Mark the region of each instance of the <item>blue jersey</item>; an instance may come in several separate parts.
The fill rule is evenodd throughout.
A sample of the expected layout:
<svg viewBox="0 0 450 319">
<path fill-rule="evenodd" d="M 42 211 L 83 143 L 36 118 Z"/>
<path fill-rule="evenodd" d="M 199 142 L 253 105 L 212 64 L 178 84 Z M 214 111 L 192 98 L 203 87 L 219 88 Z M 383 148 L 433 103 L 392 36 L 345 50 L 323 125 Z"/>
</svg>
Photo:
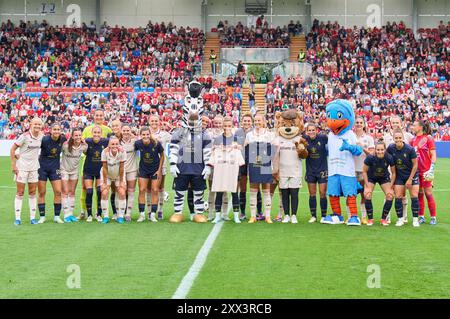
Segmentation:
<svg viewBox="0 0 450 319">
<path fill-rule="evenodd" d="M 386 153 L 383 158 L 379 158 L 373 155 L 368 155 L 364 161 L 364 164 L 368 166 L 368 178 L 372 180 L 385 180 L 390 178 L 389 167 L 394 167 L 395 165 L 393 157 L 389 154 Z"/>
<path fill-rule="evenodd" d="M 177 144 L 179 145 L 177 166 L 181 174 L 192 175 L 201 175 L 205 166 L 205 160 L 203 157 L 203 152 L 205 148 L 210 148 L 212 142 L 210 136 L 204 131 L 197 133 L 196 132 L 184 129 L 179 129 L 172 135 L 171 144 Z"/>
<path fill-rule="evenodd" d="M 88 138 L 85 140 L 88 147 L 86 153 L 86 159 L 84 164 L 83 173 L 88 175 L 97 176 L 99 175 L 102 167 L 101 155 L 103 150 L 108 147 L 109 139 L 101 138 L 99 142 L 95 143 L 92 138 Z"/>
<path fill-rule="evenodd" d="M 327 151 L 328 135 L 318 134 L 315 139 L 312 139 L 308 136 L 303 136 L 307 142 L 308 157 L 306 159 L 306 175 L 316 176 L 328 170 L 327 165 Z"/>
<path fill-rule="evenodd" d="M 156 144 L 152 143 L 145 145 L 142 140 L 137 140 L 134 145 L 136 151 L 140 151 L 139 173 L 142 175 L 149 174 L 153 175 L 158 169 L 160 164 L 160 160 L 163 153 L 164 149 L 161 143 L 157 142 Z"/>
<path fill-rule="evenodd" d="M 60 156 L 62 149 L 63 144 L 66 140 L 65 136 L 61 136 L 56 141 L 49 135 L 43 137 L 41 145 L 41 149 L 39 159 L 40 169 L 55 171 L 60 169 Z"/>
<path fill-rule="evenodd" d="M 391 144 L 387 149 L 387 153 L 392 156 L 395 164 L 397 176 L 405 180 L 408 179 L 411 173 L 413 166 L 412 160 L 418 157 L 414 148 L 408 144 L 404 144 L 403 149 L 398 150 L 395 144 Z"/>
</svg>

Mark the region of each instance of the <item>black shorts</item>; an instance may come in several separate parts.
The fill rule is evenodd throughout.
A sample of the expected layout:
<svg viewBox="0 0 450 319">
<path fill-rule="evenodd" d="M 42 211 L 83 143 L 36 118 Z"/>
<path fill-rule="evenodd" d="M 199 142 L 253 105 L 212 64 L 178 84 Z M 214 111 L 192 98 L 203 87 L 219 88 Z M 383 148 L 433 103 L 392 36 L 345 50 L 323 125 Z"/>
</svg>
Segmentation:
<svg viewBox="0 0 450 319">
<path fill-rule="evenodd" d="M 101 178 L 100 172 L 99 174 L 93 174 L 85 172 L 83 172 L 83 176 L 84 180 L 100 180 Z"/>
<path fill-rule="evenodd" d="M 56 170 L 50 169 L 39 168 L 38 171 L 38 180 L 40 181 L 44 181 L 51 180 L 49 181 L 61 180 L 61 174 L 59 169 Z"/>
<path fill-rule="evenodd" d="M 368 182 L 374 184 L 375 186 L 378 182 L 379 185 L 381 185 L 392 182 L 391 181 L 389 175 L 388 177 L 376 178 L 374 178 L 368 177 Z"/>
<path fill-rule="evenodd" d="M 328 171 L 322 171 L 318 173 L 307 173 L 305 177 L 306 182 L 309 183 L 317 183 L 321 184 L 329 182 L 328 181 Z"/>
<path fill-rule="evenodd" d="M 155 172 L 145 172 L 139 171 L 138 173 L 138 177 L 141 178 L 155 180 L 158 178 L 156 170 Z"/>
<path fill-rule="evenodd" d="M 176 191 L 185 191 L 189 189 L 191 189 L 194 191 L 204 191 L 206 188 L 206 182 L 203 177 L 202 175 L 191 175 L 181 174 L 176 177 L 173 182 L 173 189 Z"/>
<path fill-rule="evenodd" d="M 409 177 L 403 178 L 405 177 L 400 176 L 396 176 L 395 185 L 405 185 Z M 412 185 L 419 185 L 419 174 L 418 176 L 417 172 L 412 181 Z"/>
</svg>

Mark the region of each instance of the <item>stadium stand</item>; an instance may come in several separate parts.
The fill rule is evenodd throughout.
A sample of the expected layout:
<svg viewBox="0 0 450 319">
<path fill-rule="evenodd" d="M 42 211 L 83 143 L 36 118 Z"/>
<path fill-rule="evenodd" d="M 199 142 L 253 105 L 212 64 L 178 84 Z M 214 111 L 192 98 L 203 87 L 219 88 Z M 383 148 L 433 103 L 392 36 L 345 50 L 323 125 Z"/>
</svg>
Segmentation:
<svg viewBox="0 0 450 319">
<path fill-rule="evenodd" d="M 108 110 L 109 119 L 119 117 L 125 122 L 144 123 L 149 113 L 158 113 L 169 128 L 176 128 L 184 100 L 186 83 L 195 78 L 205 85 L 205 98 L 206 115 L 213 119 L 216 114 L 229 114 L 238 124 L 241 113 L 249 110 L 249 88 L 243 85 L 248 79 L 248 74 L 230 76 L 223 82 L 202 71 L 206 35 L 199 29 L 187 27 L 177 27 L 171 24 L 149 22 L 145 27 L 131 28 L 103 25 L 98 33 L 85 25 L 80 28 L 68 28 L 49 25 L 45 20 L 40 23 L 22 23 L 15 25 L 9 21 L 0 26 L 0 138 L 14 139 L 27 128 L 31 117 L 38 115 L 48 124 L 59 120 L 67 131 L 73 126 L 84 126 L 90 123 L 92 110 L 98 106 Z M 418 117 L 428 120 L 432 124 L 435 140 L 449 140 L 450 116 L 448 106 L 450 80 L 450 22 L 446 26 L 442 21 L 435 29 L 419 29 L 417 36 L 402 23 L 388 23 L 380 29 L 358 28 L 346 29 L 336 23 L 314 21 L 312 29 L 306 36 L 307 60 L 313 67 L 313 79 L 307 81 L 297 74 L 284 81 L 277 75 L 259 95 L 265 94 L 263 107 L 269 120 L 273 118 L 275 112 L 289 107 L 305 112 L 305 119 L 324 124 L 324 106 L 333 98 L 348 98 L 355 104 L 358 114 L 366 117 L 370 133 L 376 136 L 385 130 L 385 119 L 394 114 L 401 114 L 408 126 Z M 299 23 L 273 29 L 264 24 L 257 27 L 229 26 L 226 20 L 211 31 L 219 33 L 222 47 L 231 46 L 288 47 L 292 36 L 299 36 L 303 30 Z"/>
</svg>

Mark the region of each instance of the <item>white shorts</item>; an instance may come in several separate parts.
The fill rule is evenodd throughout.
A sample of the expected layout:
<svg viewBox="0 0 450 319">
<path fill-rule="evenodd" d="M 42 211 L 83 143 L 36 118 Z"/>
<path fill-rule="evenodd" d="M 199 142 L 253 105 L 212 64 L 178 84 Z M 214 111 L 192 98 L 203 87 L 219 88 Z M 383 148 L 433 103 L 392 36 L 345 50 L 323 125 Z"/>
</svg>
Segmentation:
<svg viewBox="0 0 450 319">
<path fill-rule="evenodd" d="M 130 181 L 137 180 L 138 176 L 138 172 L 136 171 L 132 171 L 134 172 L 129 172 L 125 173 L 125 177 L 126 181 Z"/>
<path fill-rule="evenodd" d="M 279 183 L 278 187 L 281 189 L 296 188 L 301 188 L 302 186 L 302 178 L 300 177 L 280 177 L 279 179 Z"/>
<path fill-rule="evenodd" d="M 78 171 L 76 172 L 68 172 L 61 170 L 61 180 L 67 181 L 70 180 L 78 180 L 79 176 Z"/>
<path fill-rule="evenodd" d="M 18 174 L 14 175 L 14 181 L 25 184 L 30 183 L 37 183 L 39 175 L 37 170 L 35 171 L 20 171 L 19 169 Z"/>
</svg>

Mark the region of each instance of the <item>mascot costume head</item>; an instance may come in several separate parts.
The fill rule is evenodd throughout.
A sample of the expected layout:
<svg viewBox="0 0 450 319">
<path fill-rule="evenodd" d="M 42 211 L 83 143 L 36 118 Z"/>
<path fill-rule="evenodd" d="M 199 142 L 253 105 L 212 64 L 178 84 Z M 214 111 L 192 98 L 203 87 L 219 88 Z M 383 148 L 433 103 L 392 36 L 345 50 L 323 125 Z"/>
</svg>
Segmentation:
<svg viewBox="0 0 450 319">
<path fill-rule="evenodd" d="M 183 222 L 183 210 L 185 193 L 189 187 L 193 190 L 193 198 L 188 198 L 188 202 L 193 203 L 194 209 L 194 214 L 191 214 L 191 219 L 195 222 L 206 222 L 207 220 L 203 214 L 205 207 L 203 199 L 204 191 L 206 188 L 206 181 L 211 173 L 211 168 L 206 164 L 209 160 L 211 153 L 211 140 L 207 133 L 202 130 L 203 99 L 201 95 L 203 87 L 198 81 L 191 81 L 187 87 L 187 93 L 183 108 L 182 123 L 181 127 L 174 132 L 169 148 L 170 173 L 174 178 L 174 214 L 170 217 L 170 222 Z"/>
<path fill-rule="evenodd" d="M 336 135 L 342 135 L 351 130 L 354 125 L 355 117 L 352 105 L 348 101 L 344 100 L 336 100 L 329 103 L 326 108 L 327 120 L 327 125 L 330 130 Z"/>
<path fill-rule="evenodd" d="M 294 144 L 299 158 L 302 159 L 306 159 L 308 155 L 308 152 L 306 148 L 306 140 L 301 137 L 304 131 L 304 127 L 303 114 L 294 110 L 286 110 L 288 111 L 278 112 L 275 115 L 276 125 L 276 129 L 277 133 L 281 140 L 295 140 Z"/>
<path fill-rule="evenodd" d="M 356 202 L 356 198 L 358 191 L 361 187 L 356 178 L 355 171 L 354 157 L 361 155 L 363 149 L 356 144 L 356 136 L 352 130 L 355 120 L 355 116 L 352 105 L 348 100 L 338 99 L 328 103 L 326 109 L 327 121 L 327 125 L 330 130 L 328 137 L 328 189 L 328 193 L 333 214 L 325 217 L 323 223 L 328 224 L 340 224 L 345 223 L 341 213 L 340 200 L 340 196 L 346 197 L 351 216 L 346 224 L 352 226 L 357 226 L 361 225 L 358 215 Z"/>
<path fill-rule="evenodd" d="M 201 129 L 201 119 L 203 112 L 203 99 L 201 96 L 201 94 L 203 87 L 198 81 L 193 81 L 188 84 L 188 93 L 185 97 L 184 101 L 185 101 L 183 108 L 182 127 L 190 129 Z"/>
</svg>

